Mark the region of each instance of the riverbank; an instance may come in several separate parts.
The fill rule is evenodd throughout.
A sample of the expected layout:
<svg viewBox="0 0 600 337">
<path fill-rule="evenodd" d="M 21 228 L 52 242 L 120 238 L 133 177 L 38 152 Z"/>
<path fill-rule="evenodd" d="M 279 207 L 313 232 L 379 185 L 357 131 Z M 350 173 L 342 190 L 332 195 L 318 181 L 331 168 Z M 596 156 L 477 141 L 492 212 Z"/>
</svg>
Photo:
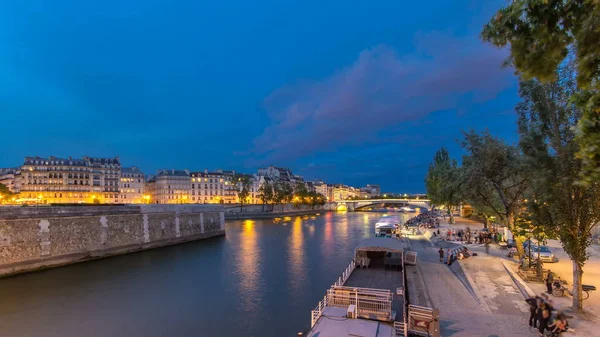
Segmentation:
<svg viewBox="0 0 600 337">
<path fill-rule="evenodd" d="M 191 241 L 225 235 L 225 224 L 223 208 L 219 206 L 197 205 L 132 205 L 100 207 L 90 206 L 65 207 L 4 207 L 0 213 L 0 277 L 111 256 L 118 255 Z"/>
<path fill-rule="evenodd" d="M 236 220 L 259 219 L 264 219 L 284 217 L 302 216 L 309 215 L 314 215 L 322 213 L 329 212 L 324 210 L 299 210 L 295 211 L 271 212 L 233 213 L 225 213 L 225 220 Z"/>
</svg>

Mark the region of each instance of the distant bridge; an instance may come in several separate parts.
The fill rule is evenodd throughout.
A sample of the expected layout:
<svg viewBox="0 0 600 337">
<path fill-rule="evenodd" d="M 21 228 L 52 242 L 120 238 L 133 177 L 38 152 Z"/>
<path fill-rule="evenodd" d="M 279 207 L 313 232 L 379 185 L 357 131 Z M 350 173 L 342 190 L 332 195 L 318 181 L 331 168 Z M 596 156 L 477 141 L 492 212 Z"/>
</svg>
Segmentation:
<svg viewBox="0 0 600 337">
<path fill-rule="evenodd" d="M 359 211 L 366 208 L 384 207 L 387 205 L 391 205 L 399 207 L 416 207 L 429 209 L 431 208 L 430 199 L 366 199 L 364 200 L 351 200 L 335 201 L 334 204 L 336 210 Z"/>
</svg>

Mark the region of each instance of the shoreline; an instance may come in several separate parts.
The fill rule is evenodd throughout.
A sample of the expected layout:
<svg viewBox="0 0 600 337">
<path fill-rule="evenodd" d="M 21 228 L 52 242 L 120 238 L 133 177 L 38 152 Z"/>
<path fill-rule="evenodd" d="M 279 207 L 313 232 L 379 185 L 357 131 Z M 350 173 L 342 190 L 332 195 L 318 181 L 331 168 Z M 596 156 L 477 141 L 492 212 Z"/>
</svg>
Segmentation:
<svg viewBox="0 0 600 337">
<path fill-rule="evenodd" d="M 245 220 L 262 219 L 266 219 L 282 217 L 288 217 L 310 215 L 314 215 L 318 213 L 325 213 L 330 211 L 319 209 L 313 210 L 304 210 L 277 212 L 265 212 L 249 213 L 231 214 L 225 213 L 225 220 Z"/>
</svg>

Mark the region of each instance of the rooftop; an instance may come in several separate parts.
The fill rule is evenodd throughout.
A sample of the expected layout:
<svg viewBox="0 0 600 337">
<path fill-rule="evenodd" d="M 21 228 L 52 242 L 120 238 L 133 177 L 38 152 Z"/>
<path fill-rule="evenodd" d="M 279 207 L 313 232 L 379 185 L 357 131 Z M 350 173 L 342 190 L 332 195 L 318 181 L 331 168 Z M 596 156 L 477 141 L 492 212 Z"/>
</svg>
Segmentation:
<svg viewBox="0 0 600 337">
<path fill-rule="evenodd" d="M 156 177 L 169 176 L 189 177 L 189 172 L 186 170 L 178 170 L 172 169 L 170 170 L 162 170 L 157 173 Z"/>
<path fill-rule="evenodd" d="M 357 319 L 346 319 L 346 308 L 340 308 L 326 307 L 322 317 L 307 336 L 310 337 L 344 337 L 348 336 L 377 337 L 390 337 L 394 336 L 394 330 L 392 325 L 376 321 Z"/>
</svg>

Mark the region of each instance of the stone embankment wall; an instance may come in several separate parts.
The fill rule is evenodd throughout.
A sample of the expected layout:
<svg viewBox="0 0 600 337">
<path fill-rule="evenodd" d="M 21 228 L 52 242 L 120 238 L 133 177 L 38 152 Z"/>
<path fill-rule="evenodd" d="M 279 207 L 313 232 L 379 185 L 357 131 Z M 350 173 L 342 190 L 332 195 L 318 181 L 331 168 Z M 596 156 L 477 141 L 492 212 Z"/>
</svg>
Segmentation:
<svg viewBox="0 0 600 337">
<path fill-rule="evenodd" d="M 135 206 L 89 206 L 67 207 L 0 207 L 0 276 L 14 274 L 54 266 L 163 246 L 194 240 L 225 235 L 225 222 L 223 208 L 219 206 L 191 205 L 139 205 Z"/>
</svg>

